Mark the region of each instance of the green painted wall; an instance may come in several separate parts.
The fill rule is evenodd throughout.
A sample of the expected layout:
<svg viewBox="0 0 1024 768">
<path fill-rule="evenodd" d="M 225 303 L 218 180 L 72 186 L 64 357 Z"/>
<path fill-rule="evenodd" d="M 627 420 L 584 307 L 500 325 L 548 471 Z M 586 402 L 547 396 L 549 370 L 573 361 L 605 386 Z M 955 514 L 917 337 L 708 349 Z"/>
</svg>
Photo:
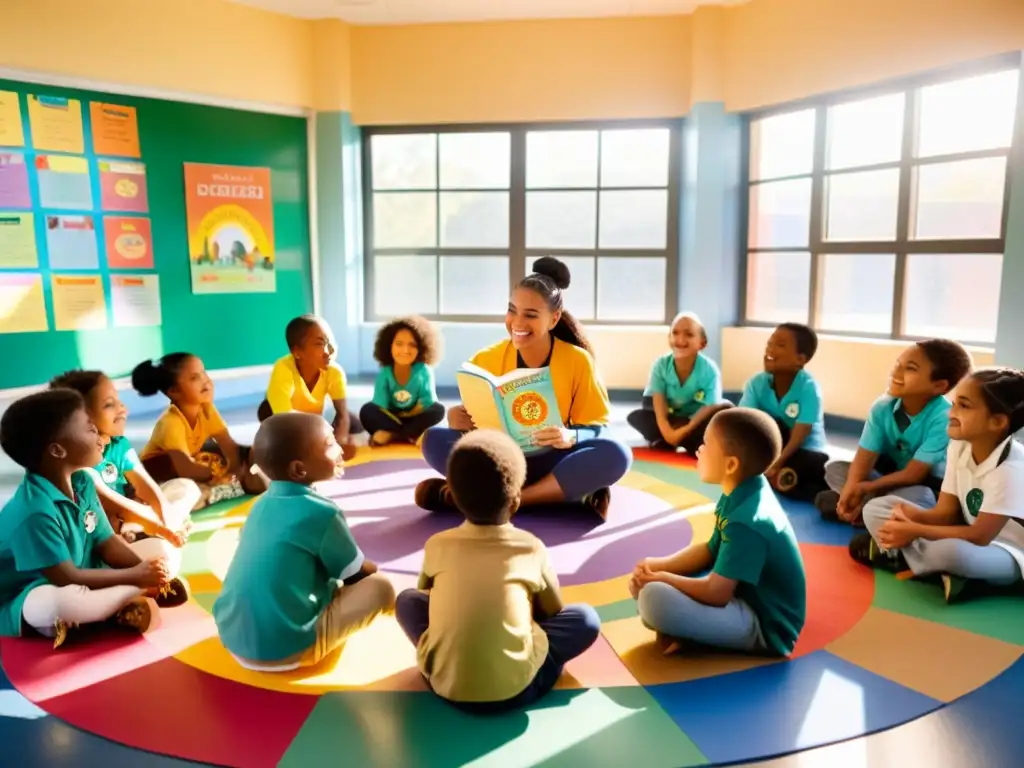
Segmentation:
<svg viewBox="0 0 1024 768">
<path fill-rule="evenodd" d="M 156 273 L 160 276 L 163 327 L 133 328 L 0 335 L 0 389 L 41 383 L 65 369 L 76 367 L 100 368 L 115 377 L 127 374 L 140 360 L 183 349 L 200 355 L 210 370 L 270 363 L 284 352 L 283 327 L 291 317 L 313 309 L 310 277 L 306 119 L 36 85 L 0 80 L 0 90 L 20 92 L 26 134 L 29 128 L 25 93 L 71 97 L 83 101 L 87 151 L 93 180 L 93 211 L 60 211 L 67 214 L 92 213 L 96 219 L 108 308 L 108 325 L 112 325 L 109 276 L 103 254 L 102 215 L 99 210 L 99 178 L 91 148 L 87 101 L 97 100 L 137 107 L 142 155 L 146 167 Z M 192 295 L 188 260 L 183 165 L 188 162 L 271 167 L 278 273 L 275 293 L 261 294 Z M 50 327 L 54 327 L 47 255 L 35 173 L 30 176 L 36 216 L 36 235 L 44 281 Z M 28 147 L 26 162 L 32 164 L 35 151 Z"/>
</svg>

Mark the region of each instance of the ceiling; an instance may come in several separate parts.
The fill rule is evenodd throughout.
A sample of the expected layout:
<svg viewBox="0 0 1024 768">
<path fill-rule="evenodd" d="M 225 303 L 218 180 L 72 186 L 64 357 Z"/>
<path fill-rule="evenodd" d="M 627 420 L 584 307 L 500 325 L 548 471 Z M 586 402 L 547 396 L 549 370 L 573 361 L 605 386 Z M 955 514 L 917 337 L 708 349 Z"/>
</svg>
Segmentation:
<svg viewBox="0 0 1024 768">
<path fill-rule="evenodd" d="M 299 18 L 310 19 L 337 18 L 352 24 L 406 24 L 524 19 L 648 16 L 689 14 L 699 5 L 737 5 L 749 0 L 230 0 L 237 3 Z"/>
</svg>

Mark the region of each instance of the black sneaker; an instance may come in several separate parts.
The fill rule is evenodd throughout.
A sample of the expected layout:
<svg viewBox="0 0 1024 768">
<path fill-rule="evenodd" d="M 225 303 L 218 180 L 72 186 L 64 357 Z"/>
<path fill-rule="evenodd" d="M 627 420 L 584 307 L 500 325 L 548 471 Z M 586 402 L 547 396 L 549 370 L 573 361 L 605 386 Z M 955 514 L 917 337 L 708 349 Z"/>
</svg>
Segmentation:
<svg viewBox="0 0 1024 768">
<path fill-rule="evenodd" d="M 610 503 L 610 488 L 600 488 L 592 493 L 584 496 L 581 502 L 586 509 L 592 510 L 603 520 L 607 520 L 607 513 Z"/>
<path fill-rule="evenodd" d="M 886 552 L 881 549 L 868 532 L 856 534 L 850 541 L 848 550 L 852 559 L 865 566 L 894 573 L 898 573 L 908 570 L 908 566 L 902 552 L 898 550 L 894 552 Z"/>
<path fill-rule="evenodd" d="M 947 604 L 951 604 L 959 601 L 968 589 L 971 583 L 969 579 L 962 577 L 949 574 L 942 574 L 941 579 Z"/>
<path fill-rule="evenodd" d="M 819 512 L 823 520 L 834 522 L 838 522 L 839 518 L 837 512 L 839 497 L 839 493 L 831 490 L 818 492 L 814 499 L 814 505 Z"/>
</svg>

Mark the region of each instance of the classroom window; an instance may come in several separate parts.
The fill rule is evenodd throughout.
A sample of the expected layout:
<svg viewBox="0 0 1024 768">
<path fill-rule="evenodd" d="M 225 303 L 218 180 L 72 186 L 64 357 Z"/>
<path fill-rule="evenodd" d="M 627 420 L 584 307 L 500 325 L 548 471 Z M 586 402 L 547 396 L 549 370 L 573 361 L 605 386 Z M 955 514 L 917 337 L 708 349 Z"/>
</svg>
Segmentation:
<svg viewBox="0 0 1024 768">
<path fill-rule="evenodd" d="M 932 77 L 901 87 L 882 88 L 861 96 L 835 96 L 820 103 L 753 116 L 750 123 L 745 321 L 769 326 L 786 320 L 808 323 L 819 332 L 908 339 L 945 335 L 967 343 L 991 345 L 995 340 L 1005 235 L 1007 171 L 1021 76 L 1019 62 L 996 63 L 975 73 Z"/>
<path fill-rule="evenodd" d="M 365 143 L 367 242 L 367 319 L 376 320 L 414 311 L 439 320 L 490 321 L 503 316 L 510 285 L 531 271 L 537 257 L 555 255 L 571 268 L 572 284 L 566 293 L 566 306 L 581 319 L 600 322 L 637 323 L 664 322 L 675 313 L 675 269 L 678 244 L 678 174 L 672 172 L 678 157 L 679 130 L 676 124 L 661 122 L 613 126 L 571 125 L 414 129 L 368 129 Z"/>
</svg>

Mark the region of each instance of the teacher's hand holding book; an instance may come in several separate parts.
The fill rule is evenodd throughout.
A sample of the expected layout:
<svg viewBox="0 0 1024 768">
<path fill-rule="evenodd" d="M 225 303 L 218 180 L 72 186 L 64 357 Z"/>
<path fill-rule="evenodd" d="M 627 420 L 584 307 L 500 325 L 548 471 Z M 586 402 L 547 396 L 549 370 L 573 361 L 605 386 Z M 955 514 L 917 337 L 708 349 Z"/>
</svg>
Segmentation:
<svg viewBox="0 0 1024 768">
<path fill-rule="evenodd" d="M 468 412 L 464 406 L 460 405 L 452 407 L 449 411 L 447 415 L 449 427 L 455 430 L 467 432 L 476 428 Z"/>
<path fill-rule="evenodd" d="M 533 432 L 531 436 L 531 441 L 538 446 L 565 450 L 571 448 L 575 443 L 575 432 L 566 428 L 550 426 L 539 429 Z"/>
</svg>

